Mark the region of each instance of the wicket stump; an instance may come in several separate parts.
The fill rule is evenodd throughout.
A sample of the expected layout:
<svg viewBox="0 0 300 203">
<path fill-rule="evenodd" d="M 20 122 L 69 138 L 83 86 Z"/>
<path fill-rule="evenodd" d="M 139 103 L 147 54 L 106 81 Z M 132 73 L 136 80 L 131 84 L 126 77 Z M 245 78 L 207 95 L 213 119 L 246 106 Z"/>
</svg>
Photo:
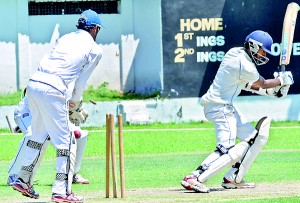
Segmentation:
<svg viewBox="0 0 300 203">
<path fill-rule="evenodd" d="M 114 115 L 112 114 L 106 114 L 106 198 L 110 198 L 110 159 L 111 161 L 112 167 L 112 171 L 113 193 L 113 197 L 117 199 L 117 168 L 116 164 L 115 145 L 115 141 L 114 128 L 115 124 L 114 119 Z M 118 130 L 119 148 L 120 178 L 121 194 L 121 198 L 125 198 L 125 185 L 124 164 L 124 152 L 123 133 L 123 129 L 122 116 L 120 113 L 117 118 L 118 118 Z"/>
</svg>

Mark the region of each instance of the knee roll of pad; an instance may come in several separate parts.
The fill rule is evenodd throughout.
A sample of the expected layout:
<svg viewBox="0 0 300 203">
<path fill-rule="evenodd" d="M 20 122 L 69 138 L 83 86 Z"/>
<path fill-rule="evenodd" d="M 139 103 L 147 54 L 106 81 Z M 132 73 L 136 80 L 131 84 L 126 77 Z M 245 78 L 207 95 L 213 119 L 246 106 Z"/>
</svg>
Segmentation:
<svg viewBox="0 0 300 203">
<path fill-rule="evenodd" d="M 249 148 L 249 144 L 247 142 L 243 141 L 241 141 L 241 142 L 237 144 L 232 148 L 228 151 L 228 155 L 229 155 L 234 165 L 235 162 L 236 164 L 236 162 L 241 160 L 245 155 Z"/>
<path fill-rule="evenodd" d="M 69 157 L 70 155 L 70 151 L 67 149 L 58 149 L 57 151 L 57 155 L 55 156 L 60 157 L 64 156 Z"/>
<path fill-rule="evenodd" d="M 259 145 L 260 146 L 265 146 L 267 142 L 269 135 L 270 126 L 271 122 L 271 118 L 269 117 L 264 117 L 260 119 L 256 126 L 257 131 L 258 129 L 257 137 L 255 138 L 254 143 Z"/>
<path fill-rule="evenodd" d="M 33 149 L 41 150 L 41 149 L 43 145 L 42 143 L 36 142 L 37 141 L 28 140 L 27 145 L 29 147 Z"/>
<path fill-rule="evenodd" d="M 31 172 L 33 172 L 34 165 L 32 164 L 28 166 L 23 166 L 22 165 L 21 170 Z"/>
<path fill-rule="evenodd" d="M 57 173 L 56 176 L 56 180 L 67 180 L 68 178 L 68 174 L 61 173 Z"/>
</svg>

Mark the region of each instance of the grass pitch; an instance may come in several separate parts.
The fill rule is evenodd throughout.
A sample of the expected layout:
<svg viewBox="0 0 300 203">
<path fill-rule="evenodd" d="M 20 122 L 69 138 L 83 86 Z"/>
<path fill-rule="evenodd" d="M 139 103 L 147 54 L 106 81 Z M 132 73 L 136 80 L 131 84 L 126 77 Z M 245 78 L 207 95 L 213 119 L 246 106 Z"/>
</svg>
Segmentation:
<svg viewBox="0 0 300 203">
<path fill-rule="evenodd" d="M 227 169 L 211 179 L 205 184 L 211 188 L 212 192 L 208 194 L 203 194 L 186 191 L 180 185 L 181 179 L 199 166 L 202 160 L 215 149 L 215 138 L 213 126 L 207 123 L 201 124 L 190 123 L 192 124 L 159 124 L 148 126 L 124 126 L 125 175 L 127 196 L 124 200 L 116 199 L 105 199 L 105 132 L 104 128 L 89 129 L 88 143 L 80 172 L 85 177 L 92 183 L 88 185 L 73 185 L 74 193 L 86 197 L 86 202 L 109 202 L 113 201 L 132 202 L 221 202 L 227 201 L 242 202 L 298 202 L 300 198 L 300 177 L 299 173 L 300 163 L 300 144 L 299 140 L 300 130 L 297 123 L 275 123 L 271 125 L 269 141 L 250 169 L 245 179 L 257 183 L 256 189 L 223 190 L 220 185 L 224 174 Z M 41 196 L 39 200 L 34 200 L 24 197 L 6 185 L 8 167 L 17 150 L 18 144 L 23 135 L 17 134 L 2 133 L 0 137 L 0 145 L 1 149 L 0 156 L 1 179 L 0 186 L 0 202 L 50 202 L 51 186 L 55 177 L 55 151 L 52 146 L 49 147 L 38 171 L 34 188 Z"/>
</svg>

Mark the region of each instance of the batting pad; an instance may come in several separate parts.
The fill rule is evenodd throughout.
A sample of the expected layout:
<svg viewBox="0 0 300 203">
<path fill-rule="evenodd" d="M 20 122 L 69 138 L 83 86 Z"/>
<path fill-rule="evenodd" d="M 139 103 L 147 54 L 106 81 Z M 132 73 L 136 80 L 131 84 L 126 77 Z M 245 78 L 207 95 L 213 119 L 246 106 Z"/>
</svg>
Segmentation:
<svg viewBox="0 0 300 203">
<path fill-rule="evenodd" d="M 72 134 L 71 132 L 71 139 L 70 148 L 69 165 L 68 177 L 67 184 L 67 192 L 68 194 L 72 193 L 72 186 L 73 176 L 75 172 L 76 156 L 77 146 L 76 139 L 73 132 Z"/>
<path fill-rule="evenodd" d="M 77 144 L 76 156 L 76 160 L 74 172 L 75 174 L 78 173 L 81 167 L 81 162 L 83 157 L 87 142 L 87 137 L 88 139 L 87 134 L 89 133 L 85 130 L 82 130 L 81 132 L 81 136 L 80 138 L 76 140 Z"/>
<path fill-rule="evenodd" d="M 255 138 L 254 142 L 250 147 L 242 161 L 238 170 L 235 181 L 238 183 L 240 183 L 254 161 L 261 150 L 266 144 L 269 136 L 269 132 L 271 120 L 270 117 L 265 117 L 261 119 L 256 127 L 258 131 L 257 137 Z"/>
<path fill-rule="evenodd" d="M 221 171 L 225 168 L 230 166 L 234 164 L 238 161 L 243 157 L 244 157 L 249 147 L 249 145 L 247 142 L 243 141 L 242 141 L 229 150 L 227 154 L 224 154 L 221 156 L 209 166 L 209 168 L 202 173 L 198 178 L 198 181 L 202 183 L 206 181 Z"/>
</svg>

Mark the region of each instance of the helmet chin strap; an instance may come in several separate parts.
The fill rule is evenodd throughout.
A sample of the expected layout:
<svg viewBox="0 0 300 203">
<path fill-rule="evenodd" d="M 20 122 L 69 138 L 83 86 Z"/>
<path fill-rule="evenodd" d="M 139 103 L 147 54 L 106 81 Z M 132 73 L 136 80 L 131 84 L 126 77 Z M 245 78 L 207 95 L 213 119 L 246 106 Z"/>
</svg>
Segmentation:
<svg viewBox="0 0 300 203">
<path fill-rule="evenodd" d="M 260 46 L 254 43 L 249 43 L 249 47 L 251 55 L 252 58 L 256 65 L 262 65 L 266 64 L 269 60 L 267 57 L 262 55 L 258 53 L 259 47 Z"/>
</svg>

